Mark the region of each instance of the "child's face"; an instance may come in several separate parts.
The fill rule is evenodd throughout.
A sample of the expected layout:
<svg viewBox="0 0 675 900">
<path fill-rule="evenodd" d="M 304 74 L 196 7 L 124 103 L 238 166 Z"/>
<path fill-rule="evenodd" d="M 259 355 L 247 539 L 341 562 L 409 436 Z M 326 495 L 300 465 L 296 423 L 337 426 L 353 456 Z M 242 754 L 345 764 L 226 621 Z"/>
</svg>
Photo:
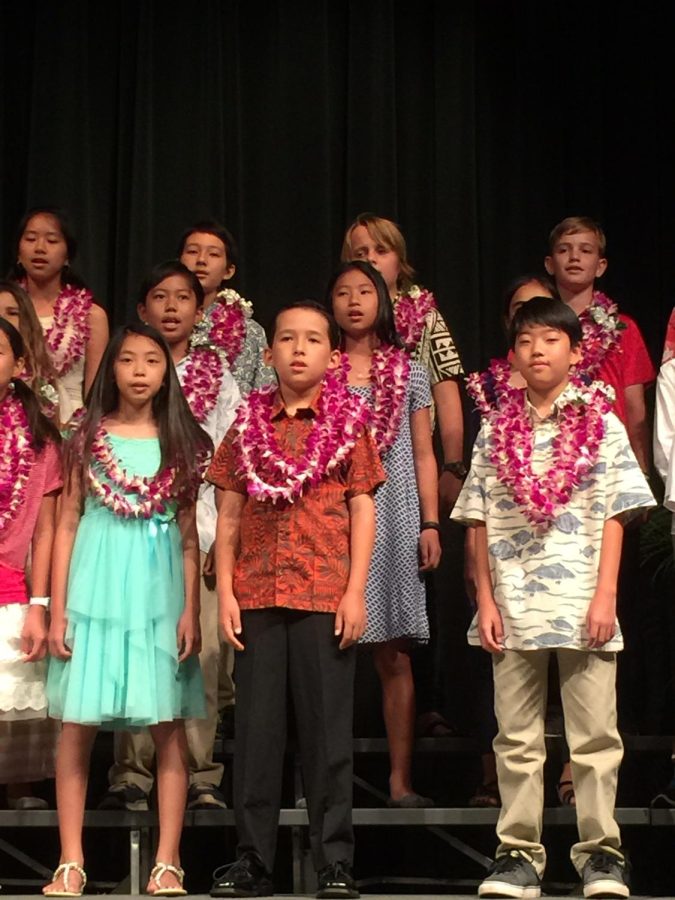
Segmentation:
<svg viewBox="0 0 675 900">
<path fill-rule="evenodd" d="M 352 250 L 352 258 L 367 261 L 379 271 L 385 282 L 390 295 L 394 296 L 397 292 L 397 284 L 400 273 L 400 259 L 395 251 L 375 241 L 365 226 L 358 225 L 352 230 L 350 239 Z"/>
<path fill-rule="evenodd" d="M 586 231 L 561 236 L 553 248 L 552 254 L 545 258 L 545 266 L 548 273 L 554 277 L 558 288 L 577 292 L 593 286 L 595 279 L 601 277 L 607 269 L 607 260 L 600 255 L 600 247 L 598 237 L 594 232 Z"/>
<path fill-rule="evenodd" d="M 196 274 L 200 281 L 206 295 L 216 292 L 223 281 L 232 278 L 235 272 L 235 266 L 228 261 L 225 244 L 216 236 L 208 233 L 194 232 L 187 239 L 184 245 L 180 260 L 185 266 Z"/>
<path fill-rule="evenodd" d="M 549 289 L 542 285 L 537 281 L 533 280 L 528 282 L 520 287 L 514 294 L 510 302 L 507 322 L 510 323 L 518 309 L 535 297 L 553 297 Z"/>
<path fill-rule="evenodd" d="M 68 252 L 67 245 L 59 224 L 54 216 L 43 213 L 38 213 L 29 220 L 19 242 L 18 257 L 28 276 L 38 281 L 47 281 L 61 274 L 63 268 L 67 261 Z"/>
<path fill-rule="evenodd" d="M 327 321 L 321 314 L 311 309 L 297 308 L 281 312 L 277 319 L 272 347 L 265 350 L 265 362 L 275 368 L 281 388 L 287 387 L 297 393 L 304 393 L 319 385 L 328 369 L 337 367 L 340 360 L 340 352 L 331 348 Z"/>
<path fill-rule="evenodd" d="M 4 291 L 0 293 L 0 316 L 8 321 L 18 330 L 20 321 L 19 312 L 19 304 L 13 295 L 9 292 Z"/>
<path fill-rule="evenodd" d="M 546 325 L 534 324 L 527 324 L 517 336 L 513 353 L 513 363 L 527 383 L 528 387 L 541 394 L 548 394 L 556 389 L 564 387 L 568 380 L 570 368 L 581 360 L 581 352 L 579 347 L 572 348 L 569 337 L 564 331 Z"/>
<path fill-rule="evenodd" d="M 8 336 L 0 329 L 0 400 L 4 399 L 10 383 L 12 379 L 18 377 L 23 368 L 24 364 L 23 358 L 18 359 L 14 356 Z"/>
<path fill-rule="evenodd" d="M 122 398 L 133 406 L 141 406 L 150 401 L 159 392 L 166 374 L 166 358 L 160 346 L 145 335 L 128 334 L 124 339 L 113 368 L 115 380 Z"/>
<path fill-rule="evenodd" d="M 376 287 L 370 278 L 357 269 L 352 269 L 341 275 L 335 283 L 332 294 L 333 314 L 339 326 L 349 337 L 356 338 L 373 331 L 376 322 L 378 309 L 378 299 Z"/>
<path fill-rule="evenodd" d="M 186 341 L 190 336 L 193 329 L 201 317 L 201 311 L 198 307 L 195 293 L 185 276 L 178 274 L 166 278 L 149 291 L 144 302 L 138 305 L 139 318 L 160 332 L 170 346 Z"/>
</svg>

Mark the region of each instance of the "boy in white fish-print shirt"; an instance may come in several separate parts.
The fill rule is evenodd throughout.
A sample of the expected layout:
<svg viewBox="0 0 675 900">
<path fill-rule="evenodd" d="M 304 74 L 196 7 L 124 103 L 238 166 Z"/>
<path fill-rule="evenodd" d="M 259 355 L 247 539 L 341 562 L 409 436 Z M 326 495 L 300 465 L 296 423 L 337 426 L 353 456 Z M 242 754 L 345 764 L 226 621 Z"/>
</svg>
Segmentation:
<svg viewBox="0 0 675 900">
<path fill-rule="evenodd" d="M 477 401 L 484 418 L 473 452 L 472 468 L 451 516 L 476 529 L 477 611 L 468 639 L 493 654 L 496 716 L 500 727 L 494 744 L 502 806 L 497 828 L 500 843 L 493 868 L 478 889 L 480 897 L 539 898 L 546 858 L 541 839 L 543 799 L 544 731 L 549 655 L 556 653 L 577 806 L 578 840 L 570 856 L 583 881 L 584 897 L 628 897 L 627 867 L 614 814 L 617 774 L 624 749 L 617 729 L 615 688 L 616 652 L 624 646 L 616 618 L 616 588 L 624 524 L 637 509 L 656 505 L 620 422 L 611 411 L 611 389 L 599 383 L 587 384 L 569 371 L 580 359 L 581 326 L 574 312 L 558 299 L 536 298 L 518 309 L 509 329 L 514 363 L 528 384 L 525 389 L 496 384 L 500 403 Z"/>
</svg>

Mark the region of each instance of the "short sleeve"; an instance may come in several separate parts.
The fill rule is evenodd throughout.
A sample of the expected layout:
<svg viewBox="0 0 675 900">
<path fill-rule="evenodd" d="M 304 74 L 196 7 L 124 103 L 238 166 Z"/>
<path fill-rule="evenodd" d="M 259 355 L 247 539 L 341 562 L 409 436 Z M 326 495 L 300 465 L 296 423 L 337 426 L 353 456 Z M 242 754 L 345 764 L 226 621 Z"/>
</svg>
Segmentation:
<svg viewBox="0 0 675 900">
<path fill-rule="evenodd" d="M 463 524 L 468 525 L 486 521 L 487 517 L 487 491 L 486 484 L 488 474 L 492 466 L 488 454 L 490 426 L 487 422 L 483 422 L 473 448 L 470 471 L 464 483 L 458 498 L 453 508 L 450 518 Z"/>
<path fill-rule="evenodd" d="M 648 384 L 655 380 L 656 373 L 644 340 L 637 324 L 631 317 L 621 315 L 621 321 L 627 326 L 621 335 L 622 366 L 624 371 L 624 386 L 628 387 L 633 385 Z"/>
<path fill-rule="evenodd" d="M 419 363 L 411 361 L 410 367 L 409 384 L 409 394 L 410 412 L 412 413 L 424 408 L 430 407 L 432 402 L 430 382 L 427 373 Z"/>
<path fill-rule="evenodd" d="M 43 456 L 45 468 L 45 480 L 43 490 L 44 495 L 60 490 L 63 486 L 63 481 L 62 464 L 60 451 L 57 445 L 50 440 L 45 446 L 41 452 Z"/>
<path fill-rule="evenodd" d="M 364 433 L 356 441 L 349 458 L 347 477 L 347 494 L 350 498 L 373 491 L 386 480 L 386 475 L 374 440 L 369 433 Z"/>
<path fill-rule="evenodd" d="M 662 358 L 662 364 L 665 364 L 675 357 L 675 307 L 671 313 L 667 327 Z"/>
<path fill-rule="evenodd" d="M 228 490 L 247 495 L 246 480 L 236 472 L 236 457 L 233 444 L 236 433 L 234 428 L 230 428 L 217 450 L 211 463 L 206 473 L 205 480 L 223 490 Z"/>
<path fill-rule="evenodd" d="M 438 309 L 433 309 L 426 315 L 425 326 L 420 342 L 421 348 L 419 359 L 425 367 L 432 385 L 447 380 L 455 379 L 461 376 L 464 372 L 456 346 L 447 324 Z"/>
<path fill-rule="evenodd" d="M 624 520 L 632 518 L 638 510 L 656 506 L 651 490 L 631 448 L 625 428 L 620 421 L 612 412 L 605 417 L 606 433 L 601 444 L 595 469 L 596 474 L 604 477 L 605 519 L 620 517 Z"/>
</svg>

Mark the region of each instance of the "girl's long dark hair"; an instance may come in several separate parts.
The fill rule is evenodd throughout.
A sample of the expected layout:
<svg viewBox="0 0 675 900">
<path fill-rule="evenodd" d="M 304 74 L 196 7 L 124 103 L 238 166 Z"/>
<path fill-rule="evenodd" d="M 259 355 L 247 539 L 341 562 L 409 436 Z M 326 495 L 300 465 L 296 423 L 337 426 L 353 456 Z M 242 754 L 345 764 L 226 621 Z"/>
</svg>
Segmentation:
<svg viewBox="0 0 675 900">
<path fill-rule="evenodd" d="M 194 488 L 201 478 L 203 459 L 213 452 L 213 442 L 194 417 L 184 396 L 168 346 L 160 334 L 152 327 L 142 322 L 120 327 L 113 335 L 102 358 L 94 381 L 85 401 L 86 411 L 80 427 L 66 448 L 65 471 L 79 474 L 81 484 L 85 484 L 87 471 L 91 458 L 91 448 L 101 420 L 119 408 L 119 390 L 114 377 L 114 364 L 120 353 L 125 338 L 130 335 L 138 335 L 151 339 L 161 350 L 166 360 L 166 371 L 161 388 L 152 401 L 152 410 L 158 428 L 161 453 L 161 467 L 173 466 L 176 473 L 173 488 L 174 499 L 194 495 Z"/>
<path fill-rule="evenodd" d="M 60 435 L 55 425 L 42 413 L 38 399 L 29 386 L 19 378 L 15 378 L 12 383 L 14 392 L 20 401 L 26 414 L 31 435 L 31 445 L 36 452 L 42 450 L 47 442 L 51 441 L 56 444 L 60 443 Z M 7 336 L 15 361 L 24 357 L 24 343 L 20 333 L 9 321 L 0 317 L 0 330 Z"/>
<path fill-rule="evenodd" d="M 326 302 L 333 314 L 333 291 L 338 280 L 343 274 L 353 270 L 358 270 L 372 282 L 376 289 L 378 306 L 374 329 L 376 335 L 381 344 L 391 345 L 403 349 L 404 345 L 396 330 L 395 322 L 392 304 L 385 282 L 380 273 L 368 262 L 361 260 L 354 260 L 341 263 L 330 279 L 326 292 Z M 342 341 L 344 344 L 344 334 Z"/>
</svg>

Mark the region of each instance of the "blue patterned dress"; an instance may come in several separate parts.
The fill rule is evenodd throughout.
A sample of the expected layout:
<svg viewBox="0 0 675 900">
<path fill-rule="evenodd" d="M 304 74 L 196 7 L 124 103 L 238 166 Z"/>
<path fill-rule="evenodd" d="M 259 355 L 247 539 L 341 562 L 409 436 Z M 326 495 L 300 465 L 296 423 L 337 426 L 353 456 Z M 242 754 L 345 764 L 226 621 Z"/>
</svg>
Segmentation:
<svg viewBox="0 0 675 900">
<path fill-rule="evenodd" d="M 361 643 L 375 643 L 407 638 L 419 642 L 427 642 L 429 637 L 424 578 L 419 575 L 418 545 L 420 530 L 420 507 L 415 474 L 410 419 L 412 412 L 431 406 L 429 378 L 420 364 L 411 361 L 404 412 L 396 441 L 382 459 L 388 480 L 376 491 L 376 539 L 366 590 L 368 624 Z M 351 390 L 372 402 L 370 386 L 349 386 Z"/>
</svg>

